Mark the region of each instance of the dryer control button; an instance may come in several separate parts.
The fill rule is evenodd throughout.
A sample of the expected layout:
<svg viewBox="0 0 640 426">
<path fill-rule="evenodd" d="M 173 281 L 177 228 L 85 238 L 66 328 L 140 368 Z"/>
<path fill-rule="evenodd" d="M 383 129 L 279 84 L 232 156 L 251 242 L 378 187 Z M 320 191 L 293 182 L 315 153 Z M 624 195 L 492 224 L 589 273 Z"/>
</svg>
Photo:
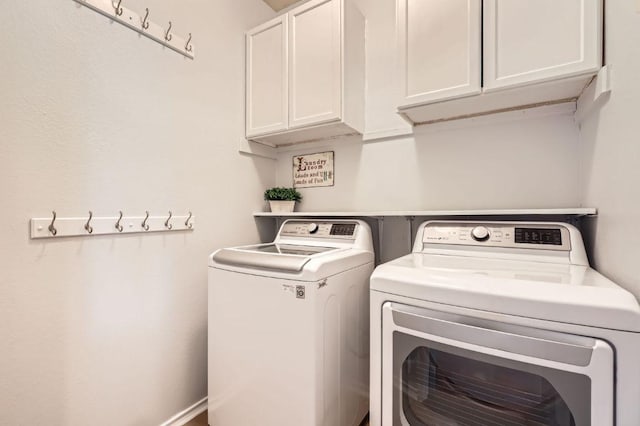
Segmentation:
<svg viewBox="0 0 640 426">
<path fill-rule="evenodd" d="M 310 223 L 308 226 L 308 232 L 311 234 L 313 234 L 317 232 L 319 228 L 318 224 L 314 223 Z"/>
<path fill-rule="evenodd" d="M 482 242 L 488 240 L 490 236 L 489 230 L 486 227 L 482 226 L 478 226 L 474 228 L 473 229 L 471 233 L 474 240 Z"/>
</svg>

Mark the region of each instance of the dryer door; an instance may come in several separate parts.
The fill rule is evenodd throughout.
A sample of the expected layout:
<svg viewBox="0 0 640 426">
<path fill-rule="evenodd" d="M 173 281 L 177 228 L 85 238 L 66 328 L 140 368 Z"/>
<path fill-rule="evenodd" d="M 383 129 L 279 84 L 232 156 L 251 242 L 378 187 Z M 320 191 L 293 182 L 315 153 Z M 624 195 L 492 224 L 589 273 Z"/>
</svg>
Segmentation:
<svg viewBox="0 0 640 426">
<path fill-rule="evenodd" d="M 388 302 L 383 307 L 383 346 L 382 375 L 383 425 L 404 426 L 511 425 L 594 426 L 612 426 L 614 409 L 614 352 L 606 342 L 596 339 L 516 326 Z"/>
</svg>

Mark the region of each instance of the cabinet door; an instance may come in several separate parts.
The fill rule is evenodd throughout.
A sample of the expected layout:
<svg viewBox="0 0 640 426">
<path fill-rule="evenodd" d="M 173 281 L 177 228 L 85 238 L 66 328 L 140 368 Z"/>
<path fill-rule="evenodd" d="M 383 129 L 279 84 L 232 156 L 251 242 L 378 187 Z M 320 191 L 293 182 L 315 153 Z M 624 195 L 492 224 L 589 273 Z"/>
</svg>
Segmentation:
<svg viewBox="0 0 640 426">
<path fill-rule="evenodd" d="M 341 119 L 342 101 L 342 59 L 341 0 L 313 0 L 289 12 L 290 85 L 289 102 L 289 127 L 294 128 L 335 121 Z"/>
<path fill-rule="evenodd" d="M 602 29 L 603 21 L 602 0 L 484 0 L 484 86 L 486 90 L 517 86 L 526 84 L 596 72 L 602 66 Z"/>
<path fill-rule="evenodd" d="M 287 19 L 283 16 L 268 22 L 248 32 L 246 38 L 246 131 L 247 137 L 271 133 L 288 129 L 288 123 L 288 82 Z"/>
<path fill-rule="evenodd" d="M 398 38 L 401 93 L 400 106 L 406 107 L 481 93 L 481 19 L 482 7 L 481 0 L 397 0 Z"/>
</svg>

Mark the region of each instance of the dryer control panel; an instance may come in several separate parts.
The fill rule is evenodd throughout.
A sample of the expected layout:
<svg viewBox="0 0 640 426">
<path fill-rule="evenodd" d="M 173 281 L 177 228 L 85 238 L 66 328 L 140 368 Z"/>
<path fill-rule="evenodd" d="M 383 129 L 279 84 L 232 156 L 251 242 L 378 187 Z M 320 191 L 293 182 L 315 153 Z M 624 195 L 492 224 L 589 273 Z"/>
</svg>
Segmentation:
<svg viewBox="0 0 640 426">
<path fill-rule="evenodd" d="M 282 227 L 279 235 L 289 237 L 296 237 L 332 239 L 346 239 L 351 240 L 355 239 L 356 232 L 358 227 L 358 223 L 346 221 L 336 222 L 319 221 L 315 222 L 311 221 L 287 221 Z"/>
<path fill-rule="evenodd" d="M 422 243 L 427 244 L 436 244 L 514 248 L 522 248 L 542 250 L 571 251 L 570 234 L 568 228 L 554 224 L 549 225 L 537 223 L 529 225 L 525 223 L 468 222 L 430 222 L 424 228 Z"/>
</svg>

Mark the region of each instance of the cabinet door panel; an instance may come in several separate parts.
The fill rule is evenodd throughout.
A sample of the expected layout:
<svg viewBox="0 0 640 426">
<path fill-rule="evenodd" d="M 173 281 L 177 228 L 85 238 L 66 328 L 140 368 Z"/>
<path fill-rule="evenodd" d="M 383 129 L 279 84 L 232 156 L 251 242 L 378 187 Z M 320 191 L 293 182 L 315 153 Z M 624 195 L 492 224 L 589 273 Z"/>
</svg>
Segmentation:
<svg viewBox="0 0 640 426">
<path fill-rule="evenodd" d="M 293 128 L 322 123 L 341 119 L 342 93 L 341 12 L 341 0 L 313 0 L 289 13 L 290 66 L 289 127 Z"/>
<path fill-rule="evenodd" d="M 400 102 L 401 106 L 408 106 L 455 98 L 480 93 L 481 57 L 481 0 L 397 0 L 398 37 L 400 58 L 400 72 L 402 93 Z"/>
<path fill-rule="evenodd" d="M 246 41 L 247 45 L 246 96 L 246 130 L 247 136 L 254 136 L 286 130 L 288 126 L 288 110 L 287 106 L 288 98 L 287 35 L 287 18 L 283 16 L 267 23 L 247 33 Z"/>
<path fill-rule="evenodd" d="M 484 0 L 484 86 L 487 91 L 496 88 L 516 86 L 548 80 L 585 74 L 597 71 L 602 65 L 602 0 Z"/>
</svg>

